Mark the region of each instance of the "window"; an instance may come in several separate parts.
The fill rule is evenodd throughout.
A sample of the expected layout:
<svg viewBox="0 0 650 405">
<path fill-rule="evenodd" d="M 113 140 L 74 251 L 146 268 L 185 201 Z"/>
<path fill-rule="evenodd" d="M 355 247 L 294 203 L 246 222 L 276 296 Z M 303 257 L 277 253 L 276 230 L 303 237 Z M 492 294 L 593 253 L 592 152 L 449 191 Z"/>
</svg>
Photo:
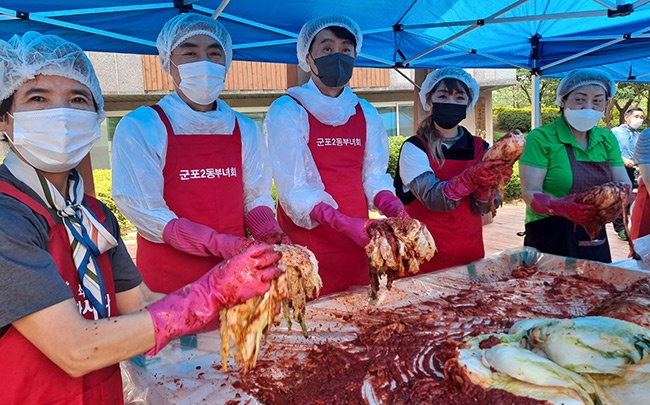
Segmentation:
<svg viewBox="0 0 650 405">
<path fill-rule="evenodd" d="M 383 122 L 385 128 L 387 132 L 388 136 L 393 136 L 398 135 L 397 124 L 397 114 L 396 116 L 397 106 L 391 106 L 389 107 L 378 107 L 377 109 Z"/>
</svg>

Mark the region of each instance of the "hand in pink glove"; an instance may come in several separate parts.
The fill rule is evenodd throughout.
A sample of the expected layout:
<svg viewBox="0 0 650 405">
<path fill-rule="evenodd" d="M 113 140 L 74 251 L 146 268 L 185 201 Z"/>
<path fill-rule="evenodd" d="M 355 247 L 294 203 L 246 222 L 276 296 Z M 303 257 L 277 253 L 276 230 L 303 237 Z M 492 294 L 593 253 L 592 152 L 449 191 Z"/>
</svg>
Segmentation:
<svg viewBox="0 0 650 405">
<path fill-rule="evenodd" d="M 282 272 L 276 265 L 281 256 L 280 252 L 275 252 L 271 246 L 252 246 L 243 253 L 219 264 L 195 282 L 167 295 L 160 300 L 146 307 L 150 313 L 153 321 L 155 330 L 156 346 L 145 354 L 154 356 L 173 338 L 199 331 L 218 315 L 220 310 L 244 302 L 250 298 L 264 294 L 270 288 L 270 281 L 279 276 Z"/>
<path fill-rule="evenodd" d="M 374 221 L 367 219 L 350 217 L 343 214 L 326 203 L 322 202 L 314 207 L 310 213 L 310 217 L 321 224 L 325 224 L 337 231 L 343 233 L 360 246 L 365 247 L 370 241 L 370 237 L 367 232 L 367 227 Z"/>
<path fill-rule="evenodd" d="M 387 190 L 383 190 L 376 194 L 374 200 L 374 204 L 385 216 L 390 217 L 395 217 L 405 219 L 411 218 L 405 210 L 404 206 L 400 200 L 391 192 Z"/>
<path fill-rule="evenodd" d="M 222 257 L 226 259 L 233 257 L 252 245 L 260 243 L 250 239 L 227 234 L 219 233 L 207 226 L 193 222 L 185 218 L 180 218 L 169 221 L 163 231 L 163 238 L 164 242 L 183 252 L 198 256 L 213 256 Z"/>
<path fill-rule="evenodd" d="M 464 170 L 463 172 L 447 181 L 443 187 L 443 192 L 449 198 L 457 201 L 469 195 L 479 187 L 493 187 L 498 183 L 500 171 L 500 166 L 503 166 L 503 162 L 497 161 L 488 161 L 486 162 L 478 162 Z"/>
<path fill-rule="evenodd" d="M 586 223 L 593 219 L 597 212 L 597 208 L 592 205 L 574 202 L 580 196 L 577 194 L 572 194 L 565 197 L 553 199 L 549 194 L 536 193 L 530 205 L 532 210 L 537 213 L 542 214 L 562 216 L 576 223 Z"/>
<path fill-rule="evenodd" d="M 289 238 L 281 229 L 276 219 L 272 209 L 266 206 L 259 206 L 252 209 L 246 216 L 245 222 L 247 227 L 255 239 L 256 239 L 268 244 L 292 244 Z"/>
</svg>

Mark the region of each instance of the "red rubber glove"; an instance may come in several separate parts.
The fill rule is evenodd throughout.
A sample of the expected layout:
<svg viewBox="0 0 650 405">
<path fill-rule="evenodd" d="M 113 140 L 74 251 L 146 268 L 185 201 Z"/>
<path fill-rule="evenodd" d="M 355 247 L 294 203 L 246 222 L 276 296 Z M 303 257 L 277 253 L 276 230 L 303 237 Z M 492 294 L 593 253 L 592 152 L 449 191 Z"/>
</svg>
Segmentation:
<svg viewBox="0 0 650 405">
<path fill-rule="evenodd" d="M 576 223 L 588 223 L 594 218 L 597 213 L 597 208 L 592 205 L 574 202 L 580 196 L 577 194 L 572 194 L 565 197 L 553 199 L 549 194 L 536 193 L 530 205 L 532 210 L 539 214 L 562 216 Z"/>
<path fill-rule="evenodd" d="M 443 191 L 446 196 L 453 200 L 459 200 L 469 195 L 479 187 L 494 187 L 497 183 L 501 172 L 500 167 L 503 166 L 503 162 L 497 161 L 488 161 L 486 162 L 478 162 L 464 170 L 463 172 L 447 181 L 443 187 Z"/>
<path fill-rule="evenodd" d="M 250 247 L 245 252 L 219 264 L 195 282 L 167 295 L 160 300 L 146 307 L 150 313 L 154 324 L 155 332 L 156 346 L 145 354 L 154 356 L 172 339 L 201 330 L 218 315 L 221 309 L 228 308 L 245 301 L 252 297 L 264 294 L 269 289 L 271 280 L 279 276 L 282 272 L 276 265 L 281 256 L 280 252 L 275 252 L 271 246 L 263 246 L 259 245 Z"/>
<path fill-rule="evenodd" d="M 183 252 L 194 255 L 203 257 L 212 256 L 222 257 L 228 259 L 240 253 L 247 248 L 260 243 L 247 238 L 226 234 L 219 233 L 207 226 L 193 222 L 185 218 L 180 218 L 169 221 L 163 231 L 163 238 L 164 242 Z"/>
<path fill-rule="evenodd" d="M 265 243 L 272 244 L 291 244 L 291 242 L 287 235 L 281 229 L 276 219 L 272 209 L 266 206 L 259 206 L 252 209 L 246 216 L 245 222 L 247 227 L 255 239 L 259 240 Z"/>
<path fill-rule="evenodd" d="M 337 231 L 343 233 L 360 246 L 365 247 L 370 241 L 370 237 L 367 232 L 367 226 L 374 221 L 362 218 L 355 218 L 347 216 L 322 201 L 314 207 L 310 214 L 311 218 L 321 224 L 325 224 Z"/>
<path fill-rule="evenodd" d="M 374 200 L 374 204 L 385 216 L 390 217 L 395 217 L 405 219 L 409 219 L 410 217 L 406 211 L 400 199 L 391 192 L 387 190 L 383 190 L 376 194 Z"/>
</svg>

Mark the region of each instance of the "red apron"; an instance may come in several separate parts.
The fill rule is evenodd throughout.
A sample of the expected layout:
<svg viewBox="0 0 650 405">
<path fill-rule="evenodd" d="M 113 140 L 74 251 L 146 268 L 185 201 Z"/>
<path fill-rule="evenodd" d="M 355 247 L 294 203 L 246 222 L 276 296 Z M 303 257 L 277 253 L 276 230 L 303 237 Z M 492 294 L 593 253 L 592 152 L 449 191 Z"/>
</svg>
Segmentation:
<svg viewBox="0 0 650 405">
<path fill-rule="evenodd" d="M 167 138 L 168 142 L 165 166 L 163 170 L 164 184 L 163 197 L 169 208 L 180 218 L 186 218 L 194 222 L 208 226 L 220 233 L 245 236 L 244 219 L 242 156 L 241 133 L 236 119 L 232 135 L 175 135 L 171 123 L 160 106 L 151 106 L 159 115 L 167 130 Z M 136 260 L 138 268 L 147 286 L 155 292 L 170 293 L 196 280 L 221 261 L 223 258 L 194 256 L 180 251 L 167 244 L 151 242 L 138 235 Z"/>
<path fill-rule="evenodd" d="M 112 365 L 77 378 L 71 377 L 55 364 L 12 326 L 0 339 L 0 357 L 2 365 L 0 369 L 0 380 L 2 384 L 0 391 L 0 404 L 55 404 L 60 405 L 93 404 L 123 404 L 122 385 L 119 365 Z M 0 192 L 8 195 L 20 201 L 47 220 L 50 230 L 49 234 L 50 242 L 48 250 L 56 263 L 62 278 L 69 285 L 81 314 L 88 320 L 97 319 L 97 313 L 90 302 L 85 297 L 72 256 L 65 225 L 56 224 L 47 209 L 35 200 L 4 181 L 0 181 Z M 103 277 L 109 304 L 108 312 L 109 317 L 117 314 L 113 276 L 108 254 L 104 253 L 97 258 Z M 101 223 L 106 219 L 97 200 L 87 195 L 85 197 L 89 207 Z"/>
<path fill-rule="evenodd" d="M 481 215 L 471 210 L 470 196 L 462 198 L 454 210 L 447 212 L 431 211 L 417 199 L 405 207 L 408 214 L 424 223 L 432 235 L 436 244 L 437 251 L 431 260 L 422 264 L 420 268 L 420 273 L 426 273 L 455 266 L 464 265 L 483 258 L 485 254 L 483 240 Z M 484 153 L 483 140 L 477 137 L 473 137 L 474 149 L 474 160 L 452 160 L 446 159 L 442 166 L 434 160 L 428 148 L 428 144 L 423 138 L 418 137 L 426 149 L 430 164 L 438 178 L 442 181 L 448 181 L 481 159 Z"/>
<path fill-rule="evenodd" d="M 637 192 L 637 196 L 632 213 L 631 220 L 631 225 L 630 236 L 633 240 L 650 234 L 650 199 L 648 194 L 648 190 L 642 179 L 639 179 L 639 184 Z"/>
<path fill-rule="evenodd" d="M 320 122 L 306 109 L 309 119 L 310 132 L 308 145 L 326 191 L 332 196 L 339 206 L 338 210 L 347 216 L 359 218 L 368 218 L 368 206 L 362 183 L 362 170 L 366 139 L 366 121 L 361 106 L 357 104 L 355 113 L 346 124 L 337 127 L 326 125 Z M 313 252 L 319 263 L 319 274 L 323 282 L 323 287 L 320 294 L 324 295 L 344 290 L 353 285 L 369 285 L 370 281 L 367 256 L 364 249 L 343 234 L 336 231 L 327 225 L 321 224 L 311 230 L 297 226 L 286 214 L 280 205 L 278 209 L 278 223 L 294 243 L 306 246 Z"/>
</svg>

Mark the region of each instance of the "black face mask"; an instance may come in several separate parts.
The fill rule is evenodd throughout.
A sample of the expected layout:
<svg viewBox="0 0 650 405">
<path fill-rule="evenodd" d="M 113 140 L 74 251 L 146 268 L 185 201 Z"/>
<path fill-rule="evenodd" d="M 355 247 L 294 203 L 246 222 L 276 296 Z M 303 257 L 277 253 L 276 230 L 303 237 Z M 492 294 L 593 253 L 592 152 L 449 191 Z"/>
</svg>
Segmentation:
<svg viewBox="0 0 650 405">
<path fill-rule="evenodd" d="M 451 103 L 438 103 L 434 102 L 432 105 L 432 118 L 435 123 L 442 128 L 447 129 L 451 129 L 458 125 L 462 120 L 466 118 L 466 113 L 467 105 Z"/>
<path fill-rule="evenodd" d="M 348 83 L 352 75 L 353 67 L 355 61 L 353 57 L 339 53 L 335 53 L 313 59 L 318 72 L 317 76 L 319 77 L 323 84 L 329 87 L 341 87 Z"/>
</svg>

